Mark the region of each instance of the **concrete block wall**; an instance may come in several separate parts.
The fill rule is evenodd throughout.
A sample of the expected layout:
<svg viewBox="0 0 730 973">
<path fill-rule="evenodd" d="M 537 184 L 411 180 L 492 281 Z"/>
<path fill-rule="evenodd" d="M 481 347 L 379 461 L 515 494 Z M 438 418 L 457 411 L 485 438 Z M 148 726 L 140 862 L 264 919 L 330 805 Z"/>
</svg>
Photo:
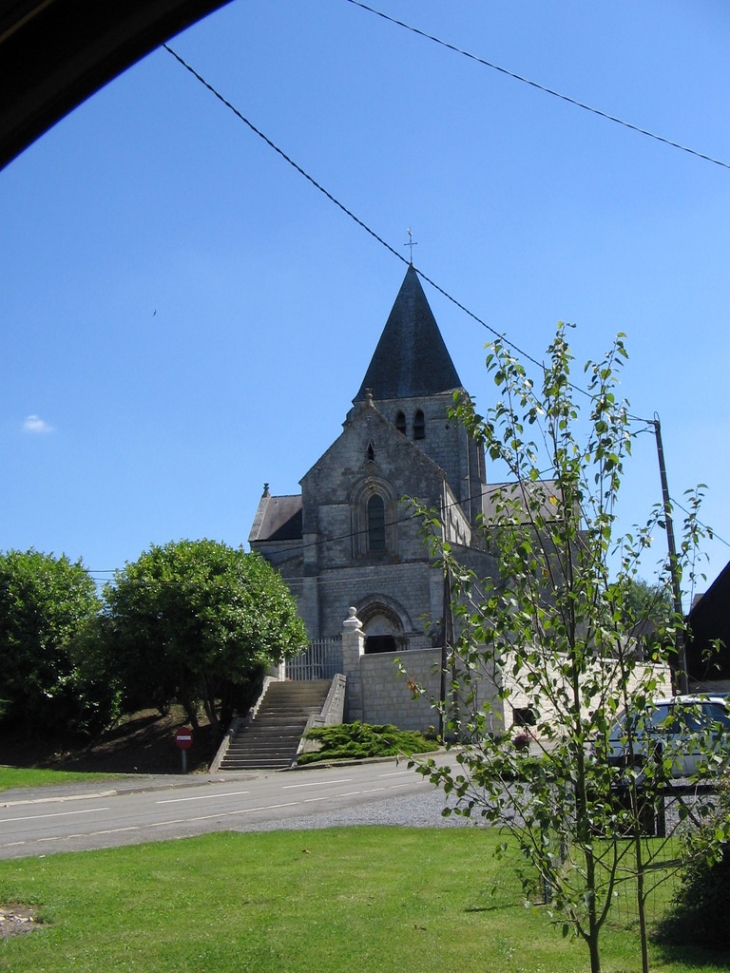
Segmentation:
<svg viewBox="0 0 730 973">
<path fill-rule="evenodd" d="M 370 723 L 392 723 L 404 729 L 426 732 L 438 729 L 439 715 L 433 703 L 439 698 L 442 649 L 437 647 L 412 650 L 402 653 L 383 653 L 360 657 L 360 671 L 363 720 Z M 486 702 L 489 706 L 488 728 L 497 733 L 504 725 L 503 703 L 498 698 L 497 686 L 491 674 L 486 670 L 478 675 L 470 711 L 481 710 Z M 459 710 L 462 716 L 466 716 L 465 704 L 451 694 L 451 676 L 447 675 L 446 684 L 448 705 Z M 420 687 L 424 691 L 414 696 L 415 687 Z"/>
<path fill-rule="evenodd" d="M 655 696 L 671 695 L 671 673 L 668 666 L 660 665 L 638 664 L 629 681 L 629 693 L 633 692 L 637 687 L 649 677 L 656 679 L 657 685 Z M 511 675 L 505 675 L 505 685 L 510 692 L 505 714 L 505 728 L 509 730 L 513 723 L 514 709 L 530 706 L 531 698 Z M 562 685 L 567 689 L 567 685 L 559 667 L 551 663 L 546 666 L 546 672 L 556 688 Z M 611 661 L 596 660 L 595 666 L 605 671 L 604 683 L 608 687 L 615 680 L 613 675 L 614 665 Z M 555 709 L 546 698 L 538 706 L 540 720 L 551 721 L 555 716 Z M 512 665 L 505 665 L 505 673 L 511 673 Z M 589 714 L 587 710 L 582 713 L 583 718 L 587 718 Z"/>
<path fill-rule="evenodd" d="M 363 721 L 376 724 L 393 723 L 401 729 L 427 731 L 438 728 L 439 718 L 437 710 L 432 707 L 432 700 L 438 698 L 440 682 L 438 668 L 441 657 L 441 648 L 429 648 L 420 650 L 410 650 L 401 654 L 395 653 L 382 653 L 364 656 L 360 659 L 363 699 Z M 414 698 L 412 685 L 420 685 L 426 690 L 423 694 Z M 407 675 L 401 674 L 397 663 L 399 658 L 407 671 Z"/>
<path fill-rule="evenodd" d="M 355 609 L 351 607 L 342 632 L 343 667 L 347 680 L 345 719 L 349 722 L 357 720 L 375 724 L 392 723 L 400 728 L 428 732 L 438 727 L 439 715 L 433 704 L 439 698 L 440 680 L 441 648 L 423 647 L 397 653 L 364 654 L 365 635 Z M 496 697 L 496 688 L 487 677 L 479 684 L 477 704 Z"/>
</svg>

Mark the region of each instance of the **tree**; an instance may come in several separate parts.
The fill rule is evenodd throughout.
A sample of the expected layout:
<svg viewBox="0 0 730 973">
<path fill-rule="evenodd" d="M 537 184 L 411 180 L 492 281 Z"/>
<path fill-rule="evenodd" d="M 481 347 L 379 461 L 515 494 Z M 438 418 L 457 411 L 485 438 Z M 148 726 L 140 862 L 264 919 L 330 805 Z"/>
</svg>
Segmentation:
<svg viewBox="0 0 730 973">
<path fill-rule="evenodd" d="M 438 514 L 421 509 L 425 533 L 452 586 L 458 636 L 447 667 L 450 683 L 440 702 L 447 732 L 466 745 L 457 755 L 457 768 L 427 763 L 423 771 L 455 797 L 457 813 L 478 815 L 511 831 L 567 931 L 578 935 L 587 944 L 593 973 L 600 971 L 599 938 L 617 888 L 630 877 L 636 884 L 642 935 L 642 963 L 648 969 L 646 926 L 644 922 L 648 854 L 642 834 L 644 796 L 660 785 L 661 768 L 616 767 L 608 761 L 609 737 L 620 708 L 639 712 L 660 687 L 661 663 L 676 662 L 668 653 L 683 622 L 670 611 L 658 620 L 659 636 L 652 644 L 652 665 L 644 665 L 631 635 L 645 616 L 646 603 L 637 603 L 638 572 L 663 512 L 657 507 L 644 526 L 618 540 L 615 536 L 616 511 L 624 464 L 632 446 L 627 406 L 614 395 L 618 370 L 627 355 L 620 335 L 604 360 L 588 364 L 588 416 L 583 418 L 570 376 L 571 357 L 564 325 L 560 325 L 538 388 L 501 339 L 490 346 L 486 365 L 503 397 L 483 418 L 466 395 L 456 392 L 453 414 L 484 447 L 491 458 L 505 463 L 513 480 L 490 493 L 495 515 L 482 525 L 482 540 L 499 565 L 499 578 L 478 578 L 462 566 Z M 527 737 L 508 733 L 502 715 L 512 707 L 533 714 L 542 759 L 530 759 L 522 745 Z M 677 567 L 689 562 L 701 532 L 697 519 L 698 498 L 692 497 Z M 629 752 L 640 753 L 635 727 L 627 725 Z M 665 563 L 657 585 L 664 591 L 669 565 Z M 486 684 L 494 686 L 494 696 L 485 698 Z M 628 854 L 626 835 L 635 836 Z"/>
<path fill-rule="evenodd" d="M 232 708 L 270 664 L 302 651 L 307 637 L 291 594 L 277 572 L 259 556 L 209 540 L 184 540 L 160 546 L 153 545 L 134 562 L 123 567 L 104 591 L 110 660 L 121 678 L 129 703 L 167 707 L 174 700 L 183 705 L 190 721 L 196 726 L 198 705 L 201 701 L 212 724 L 230 718 Z"/>
<path fill-rule="evenodd" d="M 637 641 L 645 653 L 650 654 L 661 633 L 672 627 L 673 605 L 673 597 L 670 579 L 666 578 L 664 582 L 653 582 L 637 577 L 627 580 L 624 602 L 623 619 L 625 631 Z"/>
<path fill-rule="evenodd" d="M 31 733 L 64 732 L 97 732 L 114 717 L 116 700 L 114 689 L 107 681 L 87 677 L 78 667 L 76 655 L 77 641 L 86 627 L 92 624 L 100 607 L 94 582 L 80 561 L 73 563 L 64 555 L 58 558 L 32 550 L 25 552 L 13 550 L 0 555 L 0 719 Z"/>
</svg>

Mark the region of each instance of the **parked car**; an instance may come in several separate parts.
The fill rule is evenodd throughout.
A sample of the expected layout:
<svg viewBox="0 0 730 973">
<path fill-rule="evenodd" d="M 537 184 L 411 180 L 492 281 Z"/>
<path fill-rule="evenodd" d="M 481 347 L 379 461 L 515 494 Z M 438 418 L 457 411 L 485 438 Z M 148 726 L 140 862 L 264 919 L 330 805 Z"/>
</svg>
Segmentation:
<svg viewBox="0 0 730 973">
<path fill-rule="evenodd" d="M 622 713 L 610 735 L 608 759 L 610 764 L 621 767 L 645 765 L 649 758 L 662 760 L 665 771 L 673 778 L 689 778 L 699 776 L 716 776 L 730 760 L 730 699 L 722 696 L 677 696 L 654 701 L 644 710 L 630 714 Z"/>
</svg>

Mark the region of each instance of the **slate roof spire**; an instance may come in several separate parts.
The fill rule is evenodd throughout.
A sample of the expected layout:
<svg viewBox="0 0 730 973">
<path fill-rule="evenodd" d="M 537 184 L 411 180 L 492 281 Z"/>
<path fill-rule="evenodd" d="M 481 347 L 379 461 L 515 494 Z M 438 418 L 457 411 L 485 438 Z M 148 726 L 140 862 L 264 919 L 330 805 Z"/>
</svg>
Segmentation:
<svg viewBox="0 0 730 973">
<path fill-rule="evenodd" d="M 461 387 L 461 383 L 432 312 L 415 268 L 410 264 L 359 391 L 353 402 L 364 401 L 367 389 L 371 389 L 374 400 L 420 397 L 446 392 Z"/>
</svg>

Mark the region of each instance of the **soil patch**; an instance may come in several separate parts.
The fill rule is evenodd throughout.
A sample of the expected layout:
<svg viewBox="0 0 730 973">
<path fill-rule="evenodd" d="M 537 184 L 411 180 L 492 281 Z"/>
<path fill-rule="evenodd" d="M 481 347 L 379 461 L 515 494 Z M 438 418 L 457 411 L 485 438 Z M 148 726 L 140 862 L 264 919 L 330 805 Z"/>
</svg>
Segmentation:
<svg viewBox="0 0 730 973">
<path fill-rule="evenodd" d="M 67 739 L 36 737 L 32 739 L 4 734 L 0 738 L 0 764 L 17 767 L 123 774 L 179 774 L 182 767 L 181 753 L 174 741 L 175 729 L 187 724 L 182 708 L 174 707 L 167 716 L 161 716 L 157 710 L 146 710 L 130 715 L 92 744 Z M 216 753 L 219 742 L 218 734 L 205 718 L 200 717 L 200 727 L 193 732 L 193 745 L 187 752 L 187 772 L 205 772 Z"/>
<path fill-rule="evenodd" d="M 36 911 L 32 906 L 22 905 L 0 905 L 0 939 L 29 932 L 40 927 L 41 923 L 37 921 Z"/>
</svg>

